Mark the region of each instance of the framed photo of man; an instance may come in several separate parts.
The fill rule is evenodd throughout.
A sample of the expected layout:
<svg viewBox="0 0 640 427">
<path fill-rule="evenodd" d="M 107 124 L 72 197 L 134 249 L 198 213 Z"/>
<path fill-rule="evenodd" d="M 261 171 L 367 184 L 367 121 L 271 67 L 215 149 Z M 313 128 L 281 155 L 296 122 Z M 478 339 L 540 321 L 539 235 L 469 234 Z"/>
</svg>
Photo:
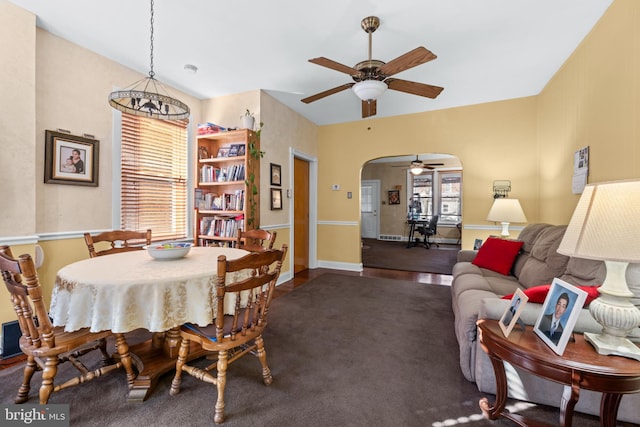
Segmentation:
<svg viewBox="0 0 640 427">
<path fill-rule="evenodd" d="M 584 305 L 588 293 L 558 278 L 554 278 L 535 325 L 534 326 L 534 332 L 558 355 L 562 355 L 570 338 L 578 316 Z"/>
<path fill-rule="evenodd" d="M 44 182 L 48 184 L 61 184 L 91 186 L 98 187 L 99 155 L 99 141 L 91 138 L 76 136 L 60 132 L 45 130 L 45 147 Z"/>
<path fill-rule="evenodd" d="M 517 322 L 524 307 L 528 300 L 528 298 L 521 289 L 517 289 L 513 295 L 508 306 L 501 317 L 499 323 L 500 328 L 507 338 Z"/>
</svg>

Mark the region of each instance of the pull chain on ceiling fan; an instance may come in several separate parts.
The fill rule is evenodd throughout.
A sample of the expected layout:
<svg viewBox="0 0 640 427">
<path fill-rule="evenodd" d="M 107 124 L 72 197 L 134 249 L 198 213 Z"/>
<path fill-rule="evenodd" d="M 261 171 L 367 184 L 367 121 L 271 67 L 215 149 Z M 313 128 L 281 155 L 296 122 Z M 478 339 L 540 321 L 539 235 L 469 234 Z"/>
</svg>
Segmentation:
<svg viewBox="0 0 640 427">
<path fill-rule="evenodd" d="M 310 103 L 339 92 L 351 88 L 362 101 L 362 119 L 377 114 L 377 100 L 385 91 L 389 89 L 434 99 L 442 92 L 443 88 L 436 86 L 388 77 L 430 61 L 438 57 L 424 47 L 416 48 L 387 63 L 379 60 L 372 59 L 372 35 L 378 28 L 380 24 L 379 18 L 374 16 L 368 16 L 361 21 L 361 28 L 368 33 L 369 41 L 368 60 L 360 62 L 353 67 L 347 66 L 324 57 L 313 58 L 308 61 L 319 65 L 350 75 L 355 83 L 347 83 L 300 100 L 305 103 Z"/>
</svg>

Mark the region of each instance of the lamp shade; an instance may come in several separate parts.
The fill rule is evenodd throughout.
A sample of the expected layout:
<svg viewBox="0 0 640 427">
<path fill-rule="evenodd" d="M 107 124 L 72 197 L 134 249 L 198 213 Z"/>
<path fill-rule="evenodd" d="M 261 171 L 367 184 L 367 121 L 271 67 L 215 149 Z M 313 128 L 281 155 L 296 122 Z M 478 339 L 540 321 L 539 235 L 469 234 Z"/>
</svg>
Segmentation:
<svg viewBox="0 0 640 427">
<path fill-rule="evenodd" d="M 387 86 L 384 82 L 377 80 L 365 80 L 355 83 L 352 89 L 357 96 L 363 101 L 371 100 L 375 100 L 383 94 L 386 90 Z"/>
<path fill-rule="evenodd" d="M 621 181 L 590 184 L 585 187 L 558 249 L 559 253 L 566 255 L 589 259 L 640 263 L 640 227 L 638 222 L 640 218 L 640 180 Z"/>
<path fill-rule="evenodd" d="M 494 200 L 494 202 L 488 214 L 486 221 L 516 223 L 523 223 L 528 222 L 518 199 L 499 198 Z"/>
</svg>

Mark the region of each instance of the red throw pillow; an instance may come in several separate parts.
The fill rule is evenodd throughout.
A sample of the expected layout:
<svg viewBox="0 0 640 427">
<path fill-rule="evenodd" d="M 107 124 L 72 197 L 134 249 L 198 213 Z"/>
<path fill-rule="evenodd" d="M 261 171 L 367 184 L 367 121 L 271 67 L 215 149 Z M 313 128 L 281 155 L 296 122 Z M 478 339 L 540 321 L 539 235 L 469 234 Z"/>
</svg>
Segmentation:
<svg viewBox="0 0 640 427">
<path fill-rule="evenodd" d="M 544 285 L 537 286 L 523 290 L 523 293 L 529 298 L 528 302 L 540 303 L 541 305 L 545 300 L 551 286 L 549 283 Z M 580 289 L 588 293 L 583 307 L 587 307 L 590 303 L 592 301 L 599 296 L 598 286 L 576 286 L 576 288 Z M 502 296 L 502 299 L 508 299 L 510 300 L 513 296 L 513 294 Z"/>
<path fill-rule="evenodd" d="M 494 271 L 504 275 L 508 275 L 518 253 L 523 245 L 523 241 L 512 240 L 493 237 L 489 237 L 481 247 L 478 252 L 472 263 L 476 266 Z"/>
</svg>

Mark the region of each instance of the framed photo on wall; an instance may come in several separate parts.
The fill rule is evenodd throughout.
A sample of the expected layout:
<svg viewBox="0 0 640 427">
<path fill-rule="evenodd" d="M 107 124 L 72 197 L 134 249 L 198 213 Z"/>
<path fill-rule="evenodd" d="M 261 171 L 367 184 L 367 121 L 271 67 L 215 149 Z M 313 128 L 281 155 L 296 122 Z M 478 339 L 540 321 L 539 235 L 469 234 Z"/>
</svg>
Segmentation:
<svg viewBox="0 0 640 427">
<path fill-rule="evenodd" d="M 282 208 L 282 189 L 278 188 L 272 188 L 271 191 L 271 210 L 281 210 Z"/>
<path fill-rule="evenodd" d="M 388 191 L 388 201 L 389 205 L 395 205 L 400 204 L 400 194 L 399 190 L 392 190 Z"/>
<path fill-rule="evenodd" d="M 270 163 L 270 184 L 276 186 L 281 186 L 281 165 Z"/>
<path fill-rule="evenodd" d="M 45 135 L 45 150 L 44 183 L 90 186 L 98 187 L 99 157 L 99 141 L 97 140 L 54 131 L 46 130 Z"/>
<path fill-rule="evenodd" d="M 558 278 L 554 278 L 552 284 L 546 297 L 541 311 L 534 327 L 534 331 L 557 355 L 562 355 L 571 336 L 580 311 L 583 307 L 588 293 Z"/>
</svg>

